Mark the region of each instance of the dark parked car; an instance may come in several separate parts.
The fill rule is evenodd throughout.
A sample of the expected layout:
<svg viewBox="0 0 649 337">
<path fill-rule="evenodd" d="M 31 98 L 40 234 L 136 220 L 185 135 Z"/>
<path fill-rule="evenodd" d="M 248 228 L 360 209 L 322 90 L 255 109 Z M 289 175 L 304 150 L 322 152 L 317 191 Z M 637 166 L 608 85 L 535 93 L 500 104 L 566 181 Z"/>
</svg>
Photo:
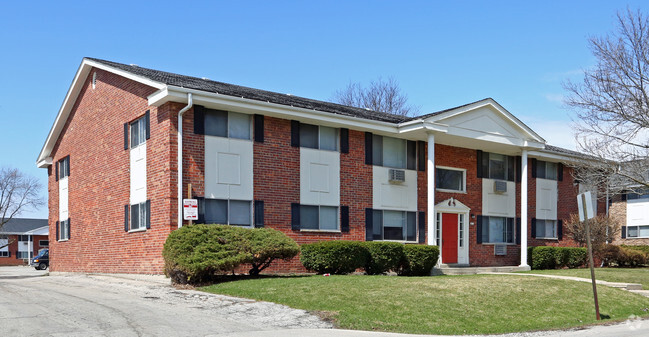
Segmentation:
<svg viewBox="0 0 649 337">
<path fill-rule="evenodd" d="M 36 270 L 44 270 L 48 268 L 49 266 L 49 249 L 45 248 L 40 250 L 39 251 L 38 255 L 33 258 L 31 262 L 31 266 L 35 267 Z"/>
</svg>

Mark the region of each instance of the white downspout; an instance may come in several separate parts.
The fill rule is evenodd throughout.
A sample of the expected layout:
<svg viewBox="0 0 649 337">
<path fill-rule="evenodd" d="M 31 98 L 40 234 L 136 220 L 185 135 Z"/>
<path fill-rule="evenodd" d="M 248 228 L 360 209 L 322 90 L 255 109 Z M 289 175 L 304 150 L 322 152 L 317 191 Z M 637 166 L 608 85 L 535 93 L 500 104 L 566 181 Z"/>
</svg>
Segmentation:
<svg viewBox="0 0 649 337">
<path fill-rule="evenodd" d="M 178 228 L 181 228 L 183 224 L 182 208 L 183 197 L 182 199 L 183 187 L 183 167 L 182 163 L 183 153 L 182 141 L 183 137 L 183 133 L 182 118 L 183 114 L 193 106 L 193 102 L 192 93 L 188 93 L 187 96 L 188 101 L 187 105 L 178 112 L 178 148 L 177 153 L 178 175 Z"/>
</svg>

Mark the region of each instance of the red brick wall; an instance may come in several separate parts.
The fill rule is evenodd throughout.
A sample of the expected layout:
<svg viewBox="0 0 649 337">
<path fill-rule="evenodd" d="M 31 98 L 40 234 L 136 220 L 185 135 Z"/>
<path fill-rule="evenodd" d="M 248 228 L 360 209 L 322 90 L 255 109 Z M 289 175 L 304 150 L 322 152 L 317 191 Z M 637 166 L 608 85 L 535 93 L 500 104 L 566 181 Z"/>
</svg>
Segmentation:
<svg viewBox="0 0 649 337">
<path fill-rule="evenodd" d="M 92 89 L 90 77 L 86 80 L 52 153 L 54 163 L 70 154 L 69 201 L 69 213 L 71 221 L 70 240 L 57 243 L 55 224 L 58 220 L 58 184 L 53 174 L 54 170 L 48 170 L 50 245 L 51 271 L 72 271 L 134 273 L 162 273 L 163 262 L 160 252 L 170 229 L 170 217 L 175 209 L 171 208 L 174 201 L 171 191 L 175 185 L 170 179 L 175 173 L 171 165 L 173 125 L 173 106 L 169 104 L 158 108 L 148 106 L 147 98 L 155 89 L 102 70 L 93 69 L 97 74 L 96 88 Z M 140 232 L 128 233 L 124 231 L 124 205 L 129 204 L 129 151 L 123 148 L 123 124 L 143 116 L 146 110 L 150 110 L 151 137 L 147 142 L 147 196 L 151 201 L 151 229 Z"/>
</svg>

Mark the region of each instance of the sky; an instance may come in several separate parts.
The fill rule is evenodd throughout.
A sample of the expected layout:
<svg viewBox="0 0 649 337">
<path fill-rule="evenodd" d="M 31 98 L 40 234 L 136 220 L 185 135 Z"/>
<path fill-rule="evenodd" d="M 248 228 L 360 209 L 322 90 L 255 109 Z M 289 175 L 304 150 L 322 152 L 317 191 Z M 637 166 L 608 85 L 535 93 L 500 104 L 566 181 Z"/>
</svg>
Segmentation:
<svg viewBox="0 0 649 337">
<path fill-rule="evenodd" d="M 565 80 L 580 81 L 585 70 L 597 63 L 588 46 L 588 38 L 616 32 L 616 13 L 628 8 L 649 13 L 649 2 L 641 1 L 227 1 L 34 1 L 5 1 L 0 6 L 0 167 L 11 167 L 38 178 L 43 183 L 42 196 L 47 199 L 46 170 L 37 168 L 35 162 L 83 57 L 92 57 L 262 89 L 322 100 L 331 100 L 335 91 L 354 81 L 364 85 L 379 78 L 394 78 L 413 105 L 418 106 L 422 115 L 490 97 L 494 99 L 553 145 L 575 149 L 572 131 L 573 112 L 563 106 Z M 25 211 L 20 217 L 47 218 L 47 208 Z"/>
</svg>

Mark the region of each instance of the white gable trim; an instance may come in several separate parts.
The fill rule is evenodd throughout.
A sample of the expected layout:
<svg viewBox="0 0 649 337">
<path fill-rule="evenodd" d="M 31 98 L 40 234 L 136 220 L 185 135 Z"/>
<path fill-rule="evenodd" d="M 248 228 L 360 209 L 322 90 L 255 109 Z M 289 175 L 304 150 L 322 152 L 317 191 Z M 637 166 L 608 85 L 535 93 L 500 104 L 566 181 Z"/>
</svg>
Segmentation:
<svg viewBox="0 0 649 337">
<path fill-rule="evenodd" d="M 470 212 L 470 208 L 461 202 L 454 198 L 450 198 L 439 203 L 435 205 L 435 211 L 438 213 L 466 213 Z"/>
</svg>

